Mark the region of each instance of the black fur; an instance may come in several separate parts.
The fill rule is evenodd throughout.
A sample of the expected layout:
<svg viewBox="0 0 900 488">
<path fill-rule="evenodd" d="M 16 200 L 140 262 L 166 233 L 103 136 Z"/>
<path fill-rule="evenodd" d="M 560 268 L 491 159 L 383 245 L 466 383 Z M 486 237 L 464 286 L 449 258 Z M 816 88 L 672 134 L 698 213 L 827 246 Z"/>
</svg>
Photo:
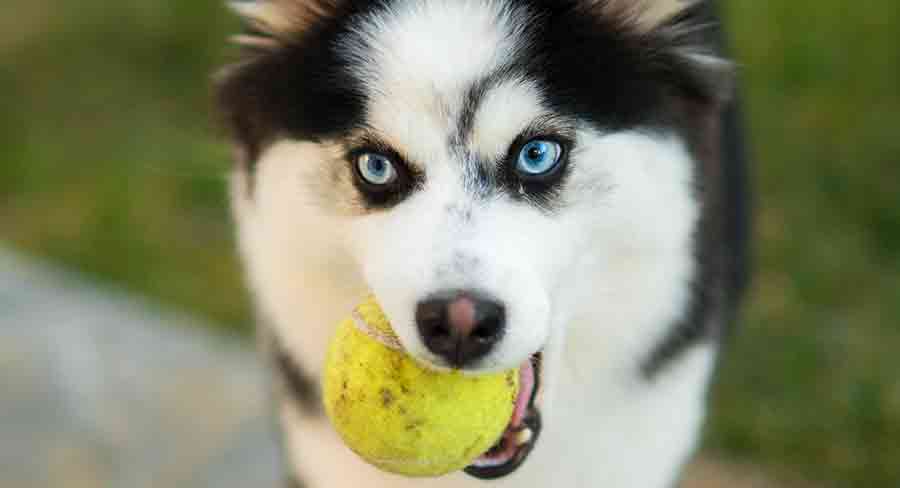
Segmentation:
<svg viewBox="0 0 900 488">
<path fill-rule="evenodd" d="M 586 15 L 582 1 L 529 0 L 533 27 L 528 30 L 533 39 L 531 48 L 516 60 L 517 67 L 530 79 L 541 80 L 550 103 L 557 112 L 591 122 L 600 129 L 615 130 L 662 125 L 669 121 L 666 111 L 669 97 L 680 96 L 702 99 L 712 96 L 699 81 L 698 68 L 685 61 L 671 38 L 661 33 L 641 34 L 625 19 L 599 15 Z M 687 23 L 695 19 L 685 16 L 681 21 Z"/>
<path fill-rule="evenodd" d="M 355 63 L 348 56 L 340 54 L 337 48 L 338 39 L 350 37 L 350 22 L 359 16 L 384 7 L 385 1 L 346 0 L 341 3 L 334 16 L 318 20 L 291 39 L 280 40 L 281 47 L 270 51 L 254 50 L 244 62 L 232 67 L 218 85 L 217 98 L 222 112 L 234 138 L 243 147 L 247 161 L 251 168 L 266 145 L 279 136 L 305 140 L 317 140 L 324 137 L 341 135 L 360 126 L 366 100 L 366 96 L 357 78 L 352 75 Z"/>
<path fill-rule="evenodd" d="M 285 488 L 306 488 L 306 485 L 297 478 L 293 476 L 289 476 L 285 482 Z"/>
<path fill-rule="evenodd" d="M 681 105 L 681 129 L 698 163 L 695 174 L 698 195 L 702 203 L 701 219 L 694 238 L 697 273 L 691 285 L 691 300 L 685 313 L 644 362 L 641 369 L 646 379 L 651 380 L 694 345 L 706 341 L 720 341 L 728 332 L 735 319 L 739 303 L 748 280 L 750 220 L 749 189 L 747 179 L 747 157 L 739 103 L 736 96 L 725 107 L 719 103 L 706 104 L 689 103 Z M 707 2 L 688 12 L 703 24 L 713 26 L 697 33 L 706 37 L 702 43 L 727 51 L 724 31 L 718 26 L 719 15 L 713 3 Z"/>
<path fill-rule="evenodd" d="M 628 17 L 601 14 L 602 6 L 586 7 L 583 0 L 522 0 L 510 3 L 516 16 L 526 22 L 528 41 L 507 64 L 471 86 L 452 141 L 464 148 L 480 101 L 491 86 L 518 77 L 536 81 L 554 112 L 593 124 L 598 130 L 682 130 L 699 162 L 696 180 L 705 183 L 698 191 L 704 207 L 696 239 L 698 268 L 692 301 L 680 323 L 645 362 L 643 370 L 649 378 L 690 345 L 722 334 L 709 328 L 712 316 L 727 322 L 745 280 L 747 224 L 742 147 L 737 109 L 730 108 L 719 118 L 728 77 L 721 65 L 703 65 L 685 54 L 690 51 L 712 52 L 722 44 L 721 32 L 713 27 L 717 18 L 712 2 L 698 2 L 664 25 L 647 33 L 635 28 Z M 343 0 L 333 14 L 319 20 L 272 52 L 257 53 L 223 80 L 218 97 L 231 128 L 251 163 L 266 145 L 280 135 L 305 141 L 344 135 L 352 129 L 363 128 L 366 96 L 356 72 L 356 60 L 337 48 L 338 40 L 359 42 L 349 24 L 390 6 L 392 1 Z M 495 184 L 513 198 L 521 198 L 544 210 L 556 207 L 566 172 L 555 184 L 525 184 L 502 168 L 498 175 L 479 174 L 480 185 Z M 392 206 L 403 198 L 379 198 L 367 199 L 370 207 Z M 422 175 L 408 189 L 422 185 Z"/>
<path fill-rule="evenodd" d="M 318 415 L 322 413 L 321 406 L 321 400 L 318 383 L 315 379 L 307 375 L 293 359 L 291 355 L 278 344 L 274 344 L 274 352 L 275 366 L 292 401 L 298 407 L 306 414 Z"/>
<path fill-rule="evenodd" d="M 661 28 L 645 34 L 635 30 L 626 18 L 597 15 L 584 9 L 584 0 L 510 0 L 529 22 L 527 31 L 531 41 L 508 64 L 471 87 L 458 122 L 457 134 L 450 135 L 451 147 L 464 148 L 480 102 L 491 85 L 517 76 L 536 81 L 554 112 L 592 124 L 599 130 L 681 131 L 697 160 L 698 195 L 703 203 L 701 221 L 694 239 L 698 272 L 692 286 L 692 298 L 687 310 L 641 365 L 641 372 L 650 381 L 697 343 L 720 340 L 733 316 L 747 279 L 746 265 L 749 228 L 745 159 L 739 109 L 733 104 L 722 113 L 727 80 L 721 66 L 706 66 L 684 55 L 686 47 L 710 47 L 723 44 L 719 29 L 695 29 L 718 18 L 710 2 L 700 2 Z M 354 36 L 348 26 L 354 20 L 390 5 L 391 0 L 343 0 L 334 14 L 318 21 L 273 51 L 257 50 L 241 64 L 231 69 L 218 86 L 218 101 L 250 170 L 267 144 L 280 137 L 312 141 L 345 135 L 351 130 L 365 128 L 366 94 L 355 72 L 357 62 L 336 48 L 338 39 Z M 319 395 L 314 381 L 304 375 L 287 353 L 276 350 L 276 365 L 295 403 L 306 413 L 320 414 Z M 497 175 L 477 173 L 475 186 L 482 188 L 492 184 L 512 198 L 518 198 L 518 181 L 502 171 Z M 526 189 L 524 200 L 543 209 L 554 209 L 560 194 L 558 186 Z M 368 202 L 374 207 L 397 204 L 397 200 Z"/>
<path fill-rule="evenodd" d="M 727 270 L 726 285 L 729 292 L 729 307 L 733 316 L 751 278 L 750 268 L 752 259 L 750 249 L 752 238 L 752 192 L 751 181 L 749 177 L 751 157 L 747 144 L 742 108 L 739 103 L 733 103 L 724 115 L 722 132 L 723 142 L 722 152 L 724 193 L 728 198 L 726 208 L 727 212 L 722 241 L 727 257 Z"/>
<path fill-rule="evenodd" d="M 511 3 L 522 19 L 527 19 L 530 42 L 498 73 L 501 78 L 521 76 L 540 81 L 553 109 L 593 123 L 601 129 L 621 129 L 665 124 L 669 121 L 667 100 L 672 96 L 703 99 L 715 96 L 705 81 L 712 78 L 677 52 L 683 39 L 662 34 L 643 34 L 636 31 L 627 19 L 609 17 L 585 11 L 581 0 L 521 0 Z M 242 146 L 251 164 L 269 142 L 279 136 L 310 140 L 342 135 L 352 129 L 362 127 L 366 95 L 355 72 L 358 62 L 336 47 L 339 39 L 364 43 L 352 34 L 350 24 L 366 16 L 389 7 L 392 1 L 343 0 L 332 16 L 320 20 L 272 52 L 254 52 L 245 63 L 237 66 L 219 85 L 218 100 L 235 137 Z M 471 126 L 471 105 L 462 119 L 461 129 Z M 474 99 L 484 89 L 473 86 Z M 689 15 L 678 20 L 687 23 L 694 21 Z"/>
</svg>

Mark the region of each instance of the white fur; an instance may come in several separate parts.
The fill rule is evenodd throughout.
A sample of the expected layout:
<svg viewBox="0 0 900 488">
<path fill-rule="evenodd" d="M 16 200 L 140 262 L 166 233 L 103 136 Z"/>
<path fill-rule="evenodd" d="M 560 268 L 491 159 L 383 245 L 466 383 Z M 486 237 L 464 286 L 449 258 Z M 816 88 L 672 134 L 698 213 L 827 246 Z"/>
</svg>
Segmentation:
<svg viewBox="0 0 900 488">
<path fill-rule="evenodd" d="M 383 473 L 364 463 L 341 442 L 327 421 L 304 418 L 293 409 L 285 409 L 282 419 L 287 430 L 291 461 L 311 487 L 348 488 L 477 488 L 487 486 L 503 488 L 606 488 L 668 488 L 693 450 L 704 413 L 704 393 L 715 353 L 708 346 L 694 350 L 660 378 L 658 386 L 650 389 L 634 383 L 608 384 L 567 366 L 560 367 L 553 383 L 554 407 L 542 409 L 548 422 L 534 451 L 524 465 L 509 477 L 487 484 L 462 474 L 424 480 L 404 478 Z M 586 351 L 591 347 L 586 344 L 580 347 Z"/>
<path fill-rule="evenodd" d="M 282 142 L 271 148 L 259 162 L 252 201 L 246 197 L 247 182 L 240 173 L 236 174 L 232 184 L 233 206 L 239 226 L 239 242 L 248 272 L 248 278 L 263 320 L 275 328 L 285 347 L 296 356 L 303 367 L 313 374 L 321 370 L 331 330 L 328 326 L 344 318 L 349 310 L 365 296 L 366 290 L 353 260 L 340 246 L 342 221 L 331 217 L 318 206 L 305 189 L 307 180 L 316 178 L 322 160 L 332 157 L 315 144 Z"/>
<path fill-rule="evenodd" d="M 408 351 L 427 362 L 442 363 L 423 346 L 412 320 L 416 303 L 436 290 L 473 288 L 491 293 L 506 304 L 508 329 L 503 341 L 481 366 L 484 371 L 518 366 L 535 351 L 544 349 L 543 433 L 534 453 L 518 472 L 494 484 L 500 487 L 666 487 L 692 451 L 702 417 L 704 392 L 715 352 L 700 345 L 650 383 L 639 377 L 639 366 L 685 308 L 694 271 L 691 240 L 700 210 L 692 192 L 692 160 L 677 136 L 634 132 L 600 133 L 572 120 L 578 147 L 571 155 L 572 173 L 559 208 L 552 214 L 509 198 L 477 199 L 466 185 L 466 160 L 447 145 L 467 86 L 495 67 L 515 46 L 515 21 L 499 2 L 435 0 L 406 5 L 356 28 L 374 50 L 350 43 L 344 47 L 356 55 L 373 102 L 367 109 L 368 126 L 427 175 L 425 188 L 391 210 L 351 216 L 322 204 L 329 188 L 322 169 L 348 166 L 333 145 L 280 141 L 268 149 L 258 163 L 253 198 L 246 196 L 244 175 L 236 174 L 233 191 L 242 252 L 261 312 L 304 369 L 318 376 L 333 327 L 370 288 L 376 293 Z M 323 418 L 310 418 L 289 408 L 283 413 L 290 447 L 301 475 L 313 487 L 481 487 L 481 483 L 460 474 L 423 483 L 379 473 L 348 452 Z M 544 107 L 539 89 L 525 79 L 493 87 L 478 112 L 468 151 L 484 156 L 501 157 L 524 127 L 552 114 Z M 348 186 L 335 187 L 334 201 L 353 199 Z M 309 191 L 318 182 L 324 189 Z"/>
<path fill-rule="evenodd" d="M 356 27 L 360 41 L 348 39 L 343 47 L 359 61 L 358 70 L 360 80 L 367 86 L 371 99 L 367 119 L 386 141 L 403 150 L 403 154 L 413 161 L 426 162 L 441 155 L 447 133 L 453 129 L 453 117 L 458 113 L 465 89 L 473 82 L 483 77 L 502 62 L 515 47 L 516 20 L 502 9 L 503 2 L 478 0 L 433 0 L 426 2 L 401 2 L 396 11 L 372 19 Z"/>
<path fill-rule="evenodd" d="M 471 145 L 478 155 L 485 158 L 493 158 L 508 151 L 509 141 L 513 140 L 532 122 L 548 115 L 548 111 L 542 105 L 542 96 L 540 90 L 533 83 L 523 79 L 517 79 L 510 82 L 506 82 L 487 93 L 479 106 L 473 125 Z"/>
<path fill-rule="evenodd" d="M 683 305 L 687 281 L 691 275 L 689 237 L 696 209 L 690 197 L 689 161 L 679 143 L 631 133 L 610 135 L 582 134 L 578 159 L 584 166 L 593 154 L 592 172 L 576 172 L 571 185 L 579 190 L 564 213 L 551 219 L 505 203 L 481 210 L 491 233 L 472 228 L 461 232 L 450 223 L 441 237 L 475 253 L 505 239 L 508 246 L 479 256 L 496 269 L 514 256 L 538 269 L 509 271 L 523 273 L 511 288 L 520 291 L 523 283 L 534 282 L 553 307 L 536 315 L 545 318 L 547 332 L 537 333 L 545 348 L 544 432 L 535 452 L 520 471 L 497 486 L 597 486 L 588 480 L 607 480 L 602 486 L 622 487 L 665 486 L 691 451 L 702 414 L 703 392 L 711 366 L 712 350 L 699 349 L 650 386 L 637 377 L 636 367 Z M 418 237 L 441 225 L 441 204 L 456 193 L 432 187 L 394 212 L 361 218 L 327 216 L 301 192 L 303 178 L 314 177 L 304 159 L 322 157 L 316 145 L 282 142 L 269 151 L 259 167 L 255 202 L 238 203 L 244 249 L 261 306 L 306 369 L 317 374 L 332 328 L 374 281 L 387 308 L 412 310 L 413 301 L 437 284 L 415 283 L 415 276 L 428 277 L 429 266 L 448 254 L 434 251 L 435 243 Z M 300 471 L 309 481 L 323 480 L 311 486 L 350 487 L 366 480 L 366 486 L 418 486 L 414 483 L 376 472 L 349 453 L 322 419 L 303 419 L 288 408 L 286 422 Z M 427 486 L 477 486 L 477 482 L 464 476 L 453 476 Z M 526 329 L 543 325 L 519 319 L 513 313 L 510 327 Z M 367 259 L 386 270 L 365 280 Z M 529 347 L 509 353 L 514 364 Z M 496 285 L 477 284 L 505 291 L 499 278 Z M 451 273 L 450 281 L 468 279 Z"/>
</svg>

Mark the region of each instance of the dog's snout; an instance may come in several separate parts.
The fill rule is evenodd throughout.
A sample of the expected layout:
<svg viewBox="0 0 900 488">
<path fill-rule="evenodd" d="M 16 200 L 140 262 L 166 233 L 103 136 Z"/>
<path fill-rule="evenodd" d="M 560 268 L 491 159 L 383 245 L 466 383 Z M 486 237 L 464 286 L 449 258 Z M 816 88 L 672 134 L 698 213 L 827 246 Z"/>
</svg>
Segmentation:
<svg viewBox="0 0 900 488">
<path fill-rule="evenodd" d="M 454 292 L 435 295 L 419 303 L 416 310 L 416 322 L 424 343 L 430 351 L 444 358 L 454 367 L 464 367 L 486 356 L 499 341 L 503 335 L 505 324 L 505 308 L 502 303 L 479 294 L 468 292 Z"/>
</svg>

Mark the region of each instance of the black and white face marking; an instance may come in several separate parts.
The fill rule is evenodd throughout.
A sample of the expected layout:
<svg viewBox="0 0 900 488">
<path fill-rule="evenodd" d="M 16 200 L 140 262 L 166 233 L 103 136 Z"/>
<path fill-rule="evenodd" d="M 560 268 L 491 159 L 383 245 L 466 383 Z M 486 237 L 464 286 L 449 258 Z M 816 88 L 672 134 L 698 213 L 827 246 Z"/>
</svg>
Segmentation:
<svg viewBox="0 0 900 488">
<path fill-rule="evenodd" d="M 703 31 L 695 27 L 705 21 L 702 8 L 689 9 L 670 23 L 649 31 L 639 29 L 635 14 L 609 15 L 617 1 L 559 0 L 504 0 L 471 9 L 476 24 L 487 20 L 499 27 L 495 33 L 503 38 L 490 39 L 473 32 L 474 38 L 491 43 L 495 59 L 484 59 L 476 54 L 491 49 L 469 43 L 454 56 L 433 59 L 419 68 L 442 75 L 464 65 L 480 75 L 469 80 L 470 95 L 460 128 L 465 130 L 474 108 L 471 102 L 492 85 L 515 79 L 526 79 L 535 84 L 552 112 L 571 117 L 606 131 L 673 124 L 670 99 L 675 96 L 708 101 L 726 92 L 728 65 L 700 49 Z M 361 68 L 384 48 L 385 39 L 372 35 L 392 19 L 427 11 L 433 0 L 349 0 L 333 1 L 259 0 L 232 3 L 250 19 L 251 33 L 240 38 L 249 53 L 246 62 L 226 71 L 219 86 L 219 100 L 227 120 L 252 166 L 265 146 L 282 137 L 316 141 L 345 137 L 354 130 L 368 127 L 366 112 L 373 96 L 372 85 L 396 80 L 376 80 L 377 73 Z M 457 16 L 436 33 L 457 27 L 464 32 L 466 19 Z M 428 33 L 410 32 L 407 41 L 416 41 L 415 36 Z"/>
<path fill-rule="evenodd" d="M 573 130 L 548 124 L 533 124 L 512 139 L 506 152 L 479 160 L 470 147 L 450 145 L 461 168 L 461 177 L 471 197 L 476 199 L 505 198 L 534 205 L 543 210 L 550 210 L 561 203 L 558 198 L 569 168 L 568 155 L 575 146 Z M 427 174 L 421 169 L 428 165 L 407 163 L 399 153 L 385 143 L 369 141 L 348 152 L 347 158 L 352 168 L 354 184 L 368 210 L 387 209 L 402 202 L 416 191 L 424 188 Z"/>
<path fill-rule="evenodd" d="M 573 343 L 600 344 L 598 376 L 629 368 L 684 312 L 697 265 L 693 244 L 700 209 L 693 188 L 694 162 L 679 136 L 683 106 L 714 103 L 721 64 L 688 48 L 695 21 L 690 15 L 657 30 L 638 30 L 624 18 L 599 13 L 606 2 L 530 0 L 412 0 L 301 2 L 272 0 L 294 5 L 315 4 L 322 8 L 304 17 L 298 29 L 280 26 L 272 39 L 254 39 L 258 52 L 224 78 L 219 95 L 256 183 L 257 194 L 241 200 L 242 240 L 258 295 L 284 337 L 292 336 L 298 296 L 349 297 L 367 287 L 375 291 L 409 353 L 440 368 L 449 365 L 419 337 L 413 311 L 422 298 L 451 290 L 476 291 L 495 298 L 506 312 L 504 337 L 467 370 L 475 372 L 515 368 L 560 337 L 571 324 L 593 319 L 589 328 L 568 331 Z M 301 285 L 307 279 L 328 291 L 310 290 Z M 340 318 L 347 308 L 335 307 L 333 312 Z"/>
</svg>

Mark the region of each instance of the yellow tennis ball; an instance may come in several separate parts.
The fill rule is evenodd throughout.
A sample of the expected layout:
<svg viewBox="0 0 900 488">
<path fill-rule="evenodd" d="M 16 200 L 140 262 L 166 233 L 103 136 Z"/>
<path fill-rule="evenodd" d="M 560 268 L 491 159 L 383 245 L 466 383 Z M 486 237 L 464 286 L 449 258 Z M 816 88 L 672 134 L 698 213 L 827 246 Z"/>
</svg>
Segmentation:
<svg viewBox="0 0 900 488">
<path fill-rule="evenodd" d="M 331 422 L 348 447 L 370 464 L 389 472 L 415 477 L 439 476 L 463 469 L 488 450 L 500 439 L 512 417 L 518 389 L 519 376 L 516 370 L 484 376 L 467 376 L 457 371 L 438 372 L 422 366 L 400 349 L 398 341 L 376 301 L 371 298 L 356 309 L 354 316 L 340 324 L 328 351 L 323 377 L 323 401 Z"/>
</svg>

